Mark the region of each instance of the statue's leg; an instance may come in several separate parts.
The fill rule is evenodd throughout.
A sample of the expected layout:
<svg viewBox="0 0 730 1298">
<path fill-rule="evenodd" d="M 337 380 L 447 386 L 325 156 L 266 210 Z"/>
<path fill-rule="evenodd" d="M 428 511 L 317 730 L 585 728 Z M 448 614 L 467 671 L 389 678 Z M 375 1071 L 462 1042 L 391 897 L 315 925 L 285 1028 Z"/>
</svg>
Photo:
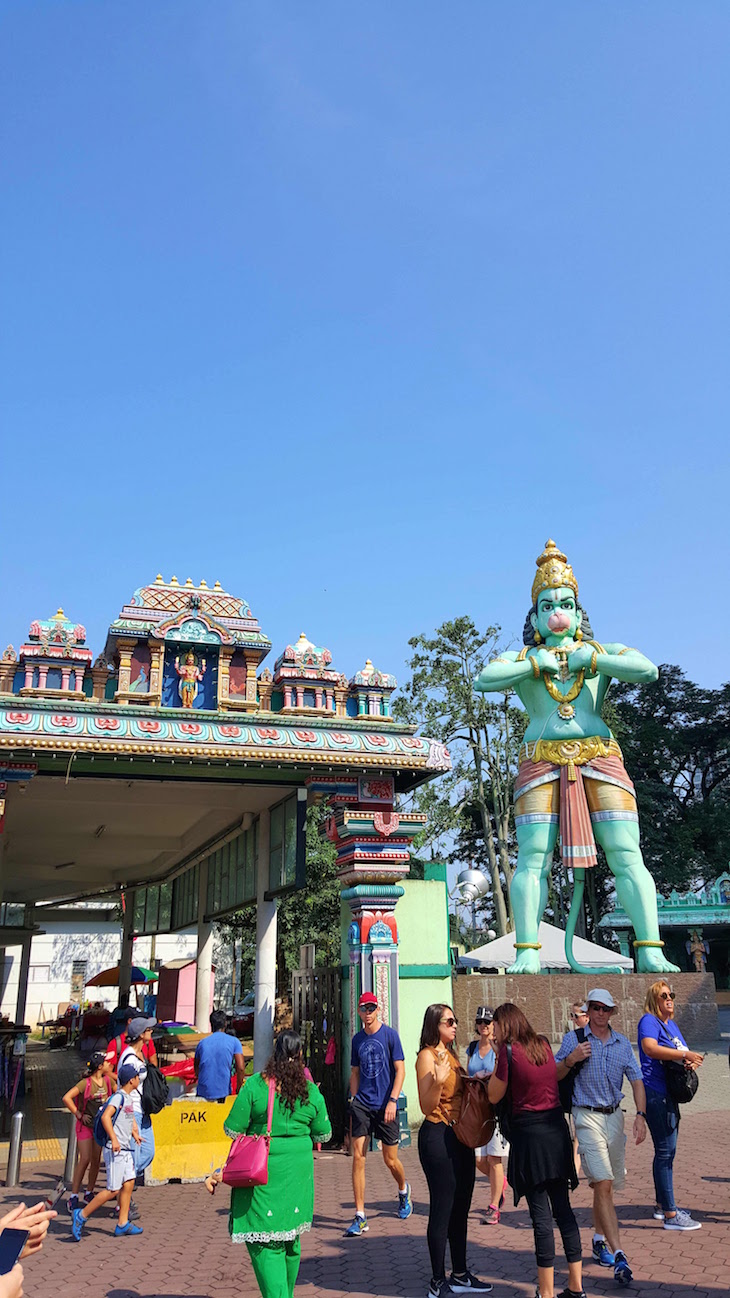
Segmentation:
<svg viewBox="0 0 730 1298">
<path fill-rule="evenodd" d="M 517 824 L 518 858 L 517 868 L 511 884 L 510 895 L 515 922 L 515 942 L 520 943 L 537 943 L 539 924 L 547 903 L 549 872 L 558 831 L 557 823 Z M 539 973 L 541 969 L 539 951 L 533 948 L 517 950 L 515 962 L 508 969 L 508 973 Z"/>
<path fill-rule="evenodd" d="M 595 838 L 605 852 L 609 866 L 614 876 L 619 903 L 631 919 L 638 941 L 660 941 L 655 883 L 643 861 L 640 844 L 639 827 L 636 822 L 627 820 L 604 820 L 593 824 Z M 661 947 L 635 947 L 636 968 L 641 972 L 669 973 L 678 971 L 678 967 L 666 960 Z"/>
</svg>

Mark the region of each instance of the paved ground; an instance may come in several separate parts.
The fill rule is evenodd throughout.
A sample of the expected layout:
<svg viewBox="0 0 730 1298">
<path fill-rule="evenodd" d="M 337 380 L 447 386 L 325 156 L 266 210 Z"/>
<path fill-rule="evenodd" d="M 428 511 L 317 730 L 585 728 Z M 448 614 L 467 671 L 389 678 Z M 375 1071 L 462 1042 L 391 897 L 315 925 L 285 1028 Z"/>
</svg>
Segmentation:
<svg viewBox="0 0 730 1298">
<path fill-rule="evenodd" d="M 138 1239 L 113 1239 L 111 1214 L 102 1211 L 90 1224 L 80 1245 L 71 1240 L 69 1216 L 60 1216 L 41 1255 L 26 1266 L 25 1293 L 33 1298 L 255 1298 L 256 1290 L 245 1248 L 231 1245 L 226 1230 L 228 1192 L 221 1188 L 212 1201 L 201 1186 L 170 1186 L 140 1189 L 136 1196 L 146 1234 Z M 711 1060 L 700 1090 L 715 1109 L 704 1112 L 693 1103 L 682 1122 L 675 1180 L 681 1204 L 703 1221 L 703 1229 L 685 1237 L 668 1233 L 651 1219 L 651 1144 L 629 1149 L 627 1185 L 618 1205 L 625 1247 L 634 1268 L 635 1287 L 644 1298 L 716 1298 L 727 1294 L 730 1265 L 730 1189 L 729 1147 L 730 1074 L 723 1046 Z M 396 1219 L 393 1186 L 377 1154 L 370 1157 L 368 1175 L 370 1233 L 361 1239 L 345 1240 L 341 1233 L 351 1218 L 350 1159 L 324 1150 L 315 1158 L 316 1212 L 313 1232 L 305 1238 L 297 1298 L 418 1298 L 426 1293 L 429 1277 L 425 1235 L 427 1208 L 426 1190 L 414 1146 L 403 1154 L 416 1199 L 415 1213 L 405 1224 Z M 478 1181 L 469 1233 L 471 1267 L 494 1281 L 496 1296 L 534 1293 L 535 1269 L 531 1228 L 525 1209 L 509 1209 L 496 1229 L 482 1225 L 482 1212 L 488 1201 L 486 1182 Z M 57 1160 L 24 1163 L 22 1190 L 0 1189 L 0 1203 L 33 1202 L 53 1188 L 63 1165 Z M 589 1295 L 618 1295 L 611 1273 L 586 1263 L 584 1284 Z M 68 1076 L 75 1077 L 78 1061 L 62 1054 L 46 1078 L 44 1094 L 52 1099 Z M 585 1244 L 590 1244 L 590 1192 L 581 1184 L 574 1200 Z M 556 1279 L 562 1287 L 566 1270 L 559 1265 Z M 55 1131 L 61 1114 L 53 1113 L 49 1122 Z"/>
<path fill-rule="evenodd" d="M 256 1293 L 245 1248 L 230 1245 L 226 1231 L 227 1192 L 221 1189 L 212 1201 L 200 1186 L 168 1186 L 136 1192 L 146 1233 L 137 1240 L 112 1238 L 112 1216 L 104 1212 L 91 1222 L 80 1245 L 71 1239 L 68 1216 L 59 1218 L 41 1255 L 26 1267 L 26 1293 L 34 1298 L 251 1298 Z M 727 1294 L 730 1263 L 730 1184 L 727 1112 L 687 1115 L 682 1124 L 676 1178 L 682 1201 L 703 1221 L 703 1229 L 688 1236 L 670 1235 L 651 1219 L 650 1143 L 629 1153 L 629 1176 L 619 1209 L 626 1247 L 642 1298 L 715 1298 Z M 371 1156 L 368 1173 L 370 1233 L 362 1239 L 345 1240 L 341 1234 L 351 1215 L 350 1160 L 341 1154 L 324 1152 L 316 1156 L 316 1213 L 314 1231 L 305 1237 L 298 1298 L 415 1298 L 426 1293 L 429 1275 L 425 1242 L 426 1202 L 425 1186 L 414 1148 L 403 1153 L 416 1198 L 415 1214 L 404 1224 L 395 1219 L 392 1185 L 378 1156 Z M 535 1275 L 532 1236 L 526 1211 L 509 1209 L 498 1228 L 481 1225 L 481 1211 L 489 1202 L 485 1182 L 478 1183 L 470 1231 L 472 1267 L 495 1281 L 495 1298 L 516 1292 L 532 1298 Z M 22 1197 L 31 1202 L 50 1189 L 59 1175 L 59 1163 L 32 1163 L 25 1168 Z M 589 1295 L 617 1294 L 611 1274 L 588 1263 L 584 1283 Z M 582 1184 L 574 1198 L 585 1242 L 590 1240 L 589 1193 Z M 8 1204 L 20 1201 L 18 1190 L 2 1190 L 0 1200 Z M 565 1281 L 564 1269 L 558 1267 L 558 1281 Z"/>
</svg>

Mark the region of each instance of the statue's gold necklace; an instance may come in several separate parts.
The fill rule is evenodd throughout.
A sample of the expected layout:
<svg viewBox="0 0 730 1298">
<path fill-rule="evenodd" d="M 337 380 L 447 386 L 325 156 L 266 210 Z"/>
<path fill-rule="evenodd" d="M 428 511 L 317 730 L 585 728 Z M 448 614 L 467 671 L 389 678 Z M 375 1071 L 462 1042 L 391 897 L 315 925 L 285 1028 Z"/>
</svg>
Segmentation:
<svg viewBox="0 0 730 1298">
<path fill-rule="evenodd" d="M 580 669 L 572 687 L 564 693 L 560 691 L 548 674 L 543 671 L 541 674 L 544 685 L 551 698 L 558 703 L 558 714 L 562 719 L 569 720 L 575 715 L 575 709 L 572 705 L 574 700 L 578 697 L 583 687 L 585 676 L 585 669 Z M 567 680 L 569 675 L 567 660 L 569 651 L 559 648 L 550 650 L 557 658 L 560 665 L 560 680 Z"/>
</svg>

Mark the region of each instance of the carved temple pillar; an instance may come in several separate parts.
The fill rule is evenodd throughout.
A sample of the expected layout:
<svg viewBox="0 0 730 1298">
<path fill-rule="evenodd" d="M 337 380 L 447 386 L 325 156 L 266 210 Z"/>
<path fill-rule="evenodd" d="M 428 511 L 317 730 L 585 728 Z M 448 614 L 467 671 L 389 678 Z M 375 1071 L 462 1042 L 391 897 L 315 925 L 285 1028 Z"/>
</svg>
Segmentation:
<svg viewBox="0 0 730 1298">
<path fill-rule="evenodd" d="M 346 716 L 347 712 L 346 704 L 347 706 L 348 689 L 345 687 L 339 687 L 335 686 L 334 692 L 335 700 L 335 711 L 337 716 Z"/>
<path fill-rule="evenodd" d="M 219 653 L 218 678 L 218 707 L 224 710 L 227 706 L 229 701 L 230 691 L 230 668 L 234 650 L 234 646 L 221 646 Z"/>
<path fill-rule="evenodd" d="M 101 654 L 91 669 L 92 683 L 92 696 L 93 700 L 103 702 L 106 697 L 106 688 L 110 675 L 106 660 Z"/>
<path fill-rule="evenodd" d="M 115 697 L 115 701 L 127 705 L 131 681 L 131 660 L 137 641 L 132 639 L 119 639 L 116 644 L 119 655 L 119 671 L 117 691 Z"/>
<path fill-rule="evenodd" d="M 246 700 L 247 710 L 252 710 L 256 708 L 257 704 L 257 684 L 256 671 L 261 658 L 261 653 L 257 651 L 251 652 L 244 649 L 244 656 L 246 664 Z"/>
<path fill-rule="evenodd" d="M 365 990 L 376 993 L 382 1021 L 399 1030 L 398 931 L 395 911 L 398 900 L 405 894 L 400 882 L 409 872 L 411 842 L 426 823 L 426 815 L 396 812 L 393 776 L 356 777 L 313 777 L 308 783 L 310 796 L 329 800 L 333 813 L 327 825 L 327 835 L 336 846 L 342 899 L 352 912 L 347 934 L 349 960 L 349 987 L 344 994 L 349 1004 L 350 1037 L 360 1028 L 357 1008 L 359 997 Z"/>
<path fill-rule="evenodd" d="M 149 647 L 151 656 L 149 694 L 149 700 L 151 704 L 160 703 L 161 699 L 164 664 L 164 641 L 149 640 Z"/>
</svg>

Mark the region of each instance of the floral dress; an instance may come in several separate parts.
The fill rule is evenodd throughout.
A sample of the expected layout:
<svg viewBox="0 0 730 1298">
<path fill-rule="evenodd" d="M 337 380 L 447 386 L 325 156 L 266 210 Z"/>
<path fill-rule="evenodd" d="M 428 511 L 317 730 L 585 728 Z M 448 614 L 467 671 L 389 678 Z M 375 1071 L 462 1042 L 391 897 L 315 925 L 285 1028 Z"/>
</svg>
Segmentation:
<svg viewBox="0 0 730 1298">
<path fill-rule="evenodd" d="M 267 1184 L 250 1188 L 232 1187 L 229 1230 L 233 1242 L 258 1243 L 293 1240 L 311 1228 L 314 1198 L 313 1165 L 313 1141 L 325 1141 L 331 1137 L 330 1123 L 325 1104 L 318 1087 L 309 1082 L 307 1102 L 297 1102 L 292 1113 L 276 1093 L 274 1100 Z M 261 1134 L 266 1132 L 269 1091 L 267 1080 L 260 1074 L 253 1074 L 238 1094 L 224 1125 L 225 1133 L 232 1137 L 242 1133 Z"/>
</svg>

